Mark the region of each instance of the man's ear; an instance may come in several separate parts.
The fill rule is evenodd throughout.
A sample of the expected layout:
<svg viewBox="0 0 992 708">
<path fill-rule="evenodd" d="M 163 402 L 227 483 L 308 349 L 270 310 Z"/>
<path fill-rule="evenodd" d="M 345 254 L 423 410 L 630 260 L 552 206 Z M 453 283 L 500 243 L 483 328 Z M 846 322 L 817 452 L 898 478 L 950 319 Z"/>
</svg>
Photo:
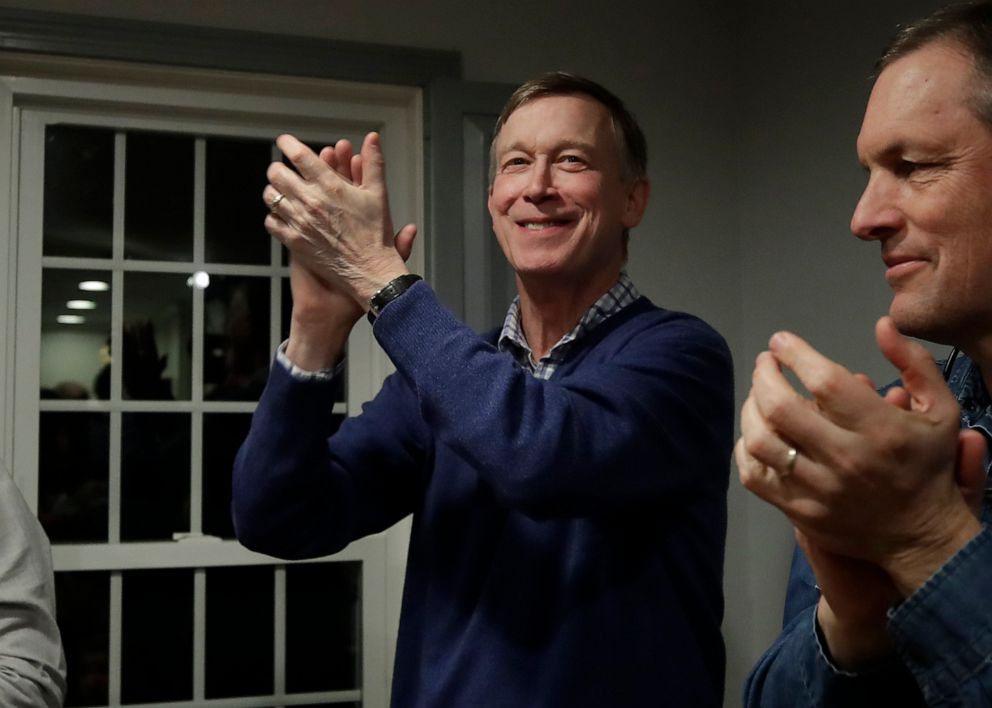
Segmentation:
<svg viewBox="0 0 992 708">
<path fill-rule="evenodd" d="M 647 205 L 650 194 L 650 184 L 647 178 L 637 178 L 627 185 L 627 191 L 626 200 L 623 217 L 623 225 L 625 229 L 630 229 L 638 225 L 641 221 Z"/>
</svg>

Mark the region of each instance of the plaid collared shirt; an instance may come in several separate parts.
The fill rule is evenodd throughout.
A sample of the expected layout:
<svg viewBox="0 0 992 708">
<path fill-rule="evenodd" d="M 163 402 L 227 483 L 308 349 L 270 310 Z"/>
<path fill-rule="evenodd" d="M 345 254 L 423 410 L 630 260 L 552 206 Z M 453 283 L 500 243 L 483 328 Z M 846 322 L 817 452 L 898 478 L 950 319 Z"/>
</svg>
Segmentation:
<svg viewBox="0 0 992 708">
<path fill-rule="evenodd" d="M 514 299 L 509 308 L 498 342 L 498 350 L 511 353 L 518 365 L 527 370 L 537 379 L 549 380 L 575 342 L 587 334 L 602 322 L 631 304 L 641 296 L 626 272 L 622 271 L 617 282 L 586 311 L 574 328 L 564 335 L 539 362 L 533 362 L 532 351 L 528 344 L 524 335 L 520 318 L 519 296 Z"/>
</svg>

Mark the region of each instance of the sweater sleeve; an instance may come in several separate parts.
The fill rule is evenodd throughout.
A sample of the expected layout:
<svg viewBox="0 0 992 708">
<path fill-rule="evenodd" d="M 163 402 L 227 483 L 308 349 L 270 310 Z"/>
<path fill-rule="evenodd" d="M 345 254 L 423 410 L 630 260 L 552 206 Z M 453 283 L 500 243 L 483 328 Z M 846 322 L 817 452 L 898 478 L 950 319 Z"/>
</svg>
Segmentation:
<svg viewBox="0 0 992 708">
<path fill-rule="evenodd" d="M 733 409 L 732 361 L 724 340 L 702 321 L 686 315 L 654 310 L 643 326 L 618 327 L 566 374 L 540 381 L 513 364 L 512 358 L 483 340 L 440 305 L 429 286 L 419 282 L 382 312 L 373 332 L 415 394 L 420 414 L 437 440 L 488 483 L 505 505 L 537 518 L 615 513 L 636 505 L 657 503 L 665 495 L 693 490 L 725 494 L 732 441 Z"/>
<path fill-rule="evenodd" d="M 56 623 L 54 580 L 49 542 L 37 519 L 27 506 L 6 470 L 0 468 L 0 705 L 11 708 L 55 708 L 62 705 L 66 690 L 65 675 L 66 669 L 59 629 Z"/>
<path fill-rule="evenodd" d="M 364 405 L 361 416 L 346 418 L 335 433 L 332 413 L 337 380 L 299 381 L 282 366 L 275 364 L 253 417 L 251 429 L 235 460 L 232 485 L 232 514 L 238 541 L 252 550 L 288 559 L 310 558 L 334 553 L 356 539 L 385 529 L 414 510 L 423 490 L 430 451 L 429 441 L 405 384 L 395 375 L 388 378 L 374 400 Z"/>
</svg>

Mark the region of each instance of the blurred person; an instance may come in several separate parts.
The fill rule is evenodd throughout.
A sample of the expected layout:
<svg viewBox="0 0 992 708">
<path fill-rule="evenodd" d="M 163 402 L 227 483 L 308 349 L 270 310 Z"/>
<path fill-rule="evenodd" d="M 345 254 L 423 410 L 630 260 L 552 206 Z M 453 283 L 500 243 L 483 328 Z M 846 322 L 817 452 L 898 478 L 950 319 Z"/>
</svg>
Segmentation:
<svg viewBox="0 0 992 708">
<path fill-rule="evenodd" d="M 54 578 L 49 541 L 36 518 L 27 505 L 6 469 L 0 460 L 0 704 L 6 708 L 56 708 L 63 705 L 66 689 L 66 668 L 60 633 L 56 621 Z"/>
</svg>

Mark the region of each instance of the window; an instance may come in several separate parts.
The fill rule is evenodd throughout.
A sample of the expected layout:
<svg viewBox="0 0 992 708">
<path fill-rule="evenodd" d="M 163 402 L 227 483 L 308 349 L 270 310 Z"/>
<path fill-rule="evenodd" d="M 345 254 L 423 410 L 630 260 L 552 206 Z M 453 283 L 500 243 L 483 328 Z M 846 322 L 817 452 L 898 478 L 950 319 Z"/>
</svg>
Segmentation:
<svg viewBox="0 0 992 708">
<path fill-rule="evenodd" d="M 4 80 L 11 124 L 13 219 L 0 238 L 16 256 L 16 271 L 6 273 L 17 306 L 7 310 L 6 330 L 15 332 L 13 402 L 8 419 L 16 480 L 53 540 L 59 616 L 70 668 L 69 706 L 168 705 L 385 705 L 388 691 L 405 541 L 404 528 L 361 540 L 330 559 L 292 564 L 249 552 L 234 540 L 229 514 L 231 461 L 246 431 L 274 349 L 287 333 L 290 302 L 285 254 L 262 229 L 264 170 L 278 154 L 271 140 L 281 131 L 293 132 L 314 145 L 345 137 L 358 142 L 368 129 L 382 131 L 396 222 L 421 221 L 420 96 L 416 89 L 161 70 L 140 75 L 133 69 L 70 82 L 39 76 Z M 350 340 L 347 382 L 333 413 L 343 418 L 374 394 L 389 365 L 365 325 Z"/>
</svg>

